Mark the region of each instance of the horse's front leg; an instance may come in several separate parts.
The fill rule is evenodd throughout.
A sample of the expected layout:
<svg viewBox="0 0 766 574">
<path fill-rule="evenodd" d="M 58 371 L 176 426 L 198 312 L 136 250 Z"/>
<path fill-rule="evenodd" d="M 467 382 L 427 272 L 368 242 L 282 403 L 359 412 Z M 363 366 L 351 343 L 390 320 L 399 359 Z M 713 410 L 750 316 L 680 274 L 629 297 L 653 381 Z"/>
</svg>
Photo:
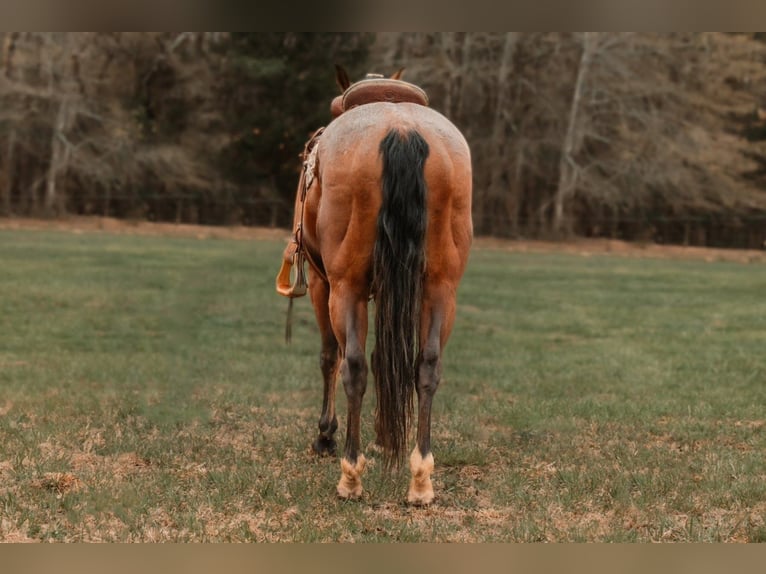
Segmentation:
<svg viewBox="0 0 766 574">
<path fill-rule="evenodd" d="M 321 336 L 320 366 L 323 378 L 323 399 L 322 410 L 319 420 L 319 434 L 312 446 L 314 452 L 320 455 L 334 455 L 336 451 L 336 442 L 334 436 L 338 426 L 335 408 L 337 377 L 340 360 L 338 343 L 332 328 L 329 311 L 329 284 L 310 267 L 309 276 L 309 289 L 312 302 Z"/>
</svg>

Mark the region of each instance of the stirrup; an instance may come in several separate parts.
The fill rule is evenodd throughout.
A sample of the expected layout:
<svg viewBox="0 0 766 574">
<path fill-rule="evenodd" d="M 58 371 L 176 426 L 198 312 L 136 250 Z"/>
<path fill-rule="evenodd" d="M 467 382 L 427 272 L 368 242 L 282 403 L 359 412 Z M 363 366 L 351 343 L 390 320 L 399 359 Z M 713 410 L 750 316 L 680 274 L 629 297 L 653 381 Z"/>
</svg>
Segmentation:
<svg viewBox="0 0 766 574">
<path fill-rule="evenodd" d="M 281 295 L 290 298 L 302 297 L 306 294 L 308 285 L 304 267 L 304 256 L 297 243 L 293 241 L 288 246 L 285 251 L 281 267 L 276 279 L 276 290 Z M 292 269 L 295 264 L 296 268 L 295 279 L 291 282 Z"/>
</svg>

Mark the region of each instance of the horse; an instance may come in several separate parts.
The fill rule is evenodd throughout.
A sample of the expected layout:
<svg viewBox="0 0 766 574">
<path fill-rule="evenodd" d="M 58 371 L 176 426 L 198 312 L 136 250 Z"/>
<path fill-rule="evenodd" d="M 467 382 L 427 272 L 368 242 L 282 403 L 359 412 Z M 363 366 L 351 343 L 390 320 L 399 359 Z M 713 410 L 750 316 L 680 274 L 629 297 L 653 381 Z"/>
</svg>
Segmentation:
<svg viewBox="0 0 766 574">
<path fill-rule="evenodd" d="M 285 250 L 283 266 L 277 280 L 278 292 L 291 298 L 306 293 L 303 260 L 308 260 L 308 290 L 321 336 L 320 368 L 325 383 L 318 435 L 311 448 L 319 455 L 335 455 L 338 421 L 335 409 L 336 383 L 339 373 L 347 399 L 347 424 L 337 495 L 344 499 L 358 499 L 362 494 L 362 476 L 366 462 L 360 443 L 361 410 L 369 376 L 366 349 L 368 330 L 368 302 L 373 301 L 375 345 L 370 361 L 377 399 L 375 414 L 376 445 L 381 447 L 385 468 L 391 470 L 403 464 L 417 395 L 417 420 L 415 445 L 409 457 L 411 479 L 407 494 L 408 504 L 428 505 L 435 499 L 432 482 L 431 417 L 432 402 L 441 380 L 443 352 L 455 322 L 457 289 L 466 267 L 473 236 L 471 154 L 464 136 L 447 118 L 427 105 L 427 97 L 418 87 L 400 80 L 401 70 L 389 79 L 375 74 L 352 84 L 343 68 L 336 65 L 336 79 L 342 95 L 332 102 L 333 120 L 311 138 L 304 151 L 304 165 L 295 202 L 294 235 Z M 296 281 L 290 286 L 291 266 L 298 262 Z M 350 97 L 356 88 L 357 102 Z"/>
</svg>

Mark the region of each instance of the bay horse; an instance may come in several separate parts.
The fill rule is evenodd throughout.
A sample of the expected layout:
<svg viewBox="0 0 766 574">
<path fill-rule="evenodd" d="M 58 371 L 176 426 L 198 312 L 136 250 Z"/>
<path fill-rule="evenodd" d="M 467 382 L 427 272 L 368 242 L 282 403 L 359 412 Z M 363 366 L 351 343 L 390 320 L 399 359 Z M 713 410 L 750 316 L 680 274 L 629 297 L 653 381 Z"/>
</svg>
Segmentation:
<svg viewBox="0 0 766 574">
<path fill-rule="evenodd" d="M 342 107 L 337 97 L 332 106 L 335 118 L 306 146 L 304 168 L 295 203 L 294 238 L 286 247 L 283 268 L 277 281 L 279 292 L 290 297 L 304 293 L 303 258 L 308 259 L 308 289 L 321 335 L 320 366 L 325 385 L 318 436 L 312 446 L 317 454 L 335 454 L 338 423 L 335 409 L 336 381 L 339 372 L 347 398 L 347 429 L 337 493 L 341 498 L 360 498 L 365 460 L 360 444 L 361 407 L 367 386 L 368 302 L 373 300 L 375 345 L 370 361 L 376 392 L 375 431 L 387 470 L 403 464 L 414 407 L 413 393 L 417 395 L 417 442 L 408 460 L 412 477 L 406 498 L 410 504 L 427 505 L 435 499 L 431 478 L 434 465 L 430 436 L 432 400 L 441 380 L 443 351 L 452 330 L 456 311 L 456 291 L 465 269 L 472 240 L 472 175 L 470 149 L 460 131 L 447 119 L 418 99 L 391 97 L 390 86 L 414 86 L 399 80 L 402 71 L 381 81 L 380 100 Z M 337 67 L 336 79 L 345 99 L 365 79 L 352 85 L 344 69 Z M 298 279 L 289 289 L 290 267 L 299 262 Z"/>
</svg>

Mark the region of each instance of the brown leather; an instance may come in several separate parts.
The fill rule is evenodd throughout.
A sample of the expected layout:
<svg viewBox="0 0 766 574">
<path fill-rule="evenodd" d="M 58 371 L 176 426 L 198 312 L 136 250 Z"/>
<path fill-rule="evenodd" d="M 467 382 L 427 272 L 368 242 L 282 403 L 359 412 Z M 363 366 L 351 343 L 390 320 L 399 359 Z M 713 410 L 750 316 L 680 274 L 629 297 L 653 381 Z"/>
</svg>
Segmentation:
<svg viewBox="0 0 766 574">
<path fill-rule="evenodd" d="M 305 249 L 302 238 L 303 212 L 305 205 L 306 195 L 315 177 L 317 156 L 316 144 L 324 129 L 324 126 L 315 131 L 306 143 L 302 154 L 303 166 L 298 186 L 298 195 L 300 202 L 300 218 L 291 240 L 284 251 L 282 263 L 276 279 L 276 289 L 279 294 L 291 298 L 303 296 L 307 293 L 308 283 L 304 264 L 306 260 L 322 278 L 324 274 Z M 292 279 L 292 270 L 295 265 L 295 279 Z"/>
<path fill-rule="evenodd" d="M 357 106 L 375 102 L 384 102 L 399 103 L 403 102 L 414 103 L 427 106 L 429 102 L 426 93 L 417 86 L 404 81 L 385 78 L 369 78 L 357 82 L 351 85 L 345 92 L 342 99 L 342 110 L 346 111 Z"/>
<path fill-rule="evenodd" d="M 298 248 L 298 243 L 293 240 L 288 245 L 284 251 L 282 264 L 276 279 L 276 289 L 279 294 L 291 298 L 299 297 L 306 294 L 307 290 L 307 283 L 304 266 L 304 260 L 302 252 Z M 296 275 L 294 281 L 291 281 L 292 269 L 296 264 Z"/>
<path fill-rule="evenodd" d="M 339 95 L 332 99 L 331 106 L 331 114 L 333 118 L 336 118 L 344 112 L 342 103 L 343 99 L 343 95 Z"/>
<path fill-rule="evenodd" d="M 405 102 L 429 106 L 427 94 L 417 86 L 404 81 L 385 78 L 367 78 L 354 83 L 341 95 L 334 98 L 331 103 L 331 117 L 336 118 L 349 109 L 369 103 L 382 102 L 400 103 Z"/>
</svg>

